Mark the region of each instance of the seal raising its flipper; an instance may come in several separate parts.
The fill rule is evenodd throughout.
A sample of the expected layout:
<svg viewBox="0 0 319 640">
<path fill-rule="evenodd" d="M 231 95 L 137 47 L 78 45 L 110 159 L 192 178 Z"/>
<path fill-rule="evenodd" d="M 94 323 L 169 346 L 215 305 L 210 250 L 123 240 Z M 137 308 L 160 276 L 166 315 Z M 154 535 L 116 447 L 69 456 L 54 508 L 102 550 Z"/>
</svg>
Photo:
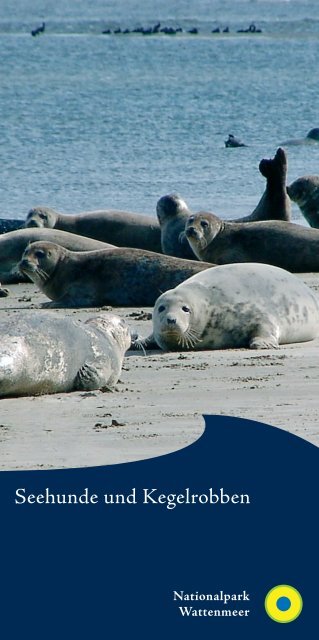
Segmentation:
<svg viewBox="0 0 319 640">
<path fill-rule="evenodd" d="M 137 306 L 141 305 L 152 306 L 160 293 L 175 286 L 192 275 L 210 267 L 212 264 L 180 259 L 138 249 L 122 248 L 76 253 L 49 242 L 36 242 L 26 248 L 19 266 L 22 273 L 28 276 L 52 301 L 44 305 L 48 307 L 77 307 L 111 305 L 116 306 Z"/>
<path fill-rule="evenodd" d="M 239 262 L 257 262 L 271 264 L 293 272 L 314 272 L 319 271 L 319 231 L 289 222 L 282 221 L 248 222 L 244 223 L 224 222 L 212 213 L 201 212 L 190 217 L 186 226 L 185 232 L 194 252 L 200 260 L 210 261 L 215 264 L 223 264 Z"/>
<path fill-rule="evenodd" d="M 319 175 L 308 175 L 299 178 L 287 187 L 287 192 L 291 200 L 298 205 L 304 217 L 312 228 L 319 228 Z"/>
<path fill-rule="evenodd" d="M 43 240 L 51 241 L 74 251 L 87 251 L 99 249 L 114 248 L 112 245 L 88 238 L 65 232 L 52 229 L 31 228 L 29 229 L 20 229 L 0 235 L 0 281 L 7 283 L 11 283 L 30 280 L 22 275 L 17 266 L 25 249 L 29 243 Z"/>
<path fill-rule="evenodd" d="M 316 296 L 300 279 L 284 270 L 265 264 L 248 263 L 221 266 L 196 274 L 175 288 L 161 295 L 156 302 L 153 312 L 153 334 L 143 342 L 136 342 L 147 348 L 153 348 L 154 342 L 162 349 L 172 351 L 241 348 L 261 349 L 278 347 L 278 345 L 311 340 L 319 335 L 319 301 Z"/>
<path fill-rule="evenodd" d="M 116 210 L 101 210 L 71 214 L 63 214 L 46 207 L 37 207 L 30 210 L 25 223 L 26 227 L 48 227 L 92 238 L 119 246 L 140 248 L 161 253 L 161 237 L 159 224 L 155 218 L 147 215 Z"/>
<path fill-rule="evenodd" d="M 189 244 L 184 234 L 186 222 L 191 214 L 186 202 L 177 194 L 173 193 L 164 196 L 159 199 L 157 203 L 156 210 L 161 232 L 161 245 L 163 253 L 167 255 L 195 260 L 196 257 Z"/>
<path fill-rule="evenodd" d="M 267 220 L 284 220 L 289 221 L 291 216 L 291 210 L 290 201 L 287 195 L 286 188 L 286 180 L 288 163 L 286 154 L 283 148 L 279 148 L 276 153 L 274 159 L 261 159 L 259 166 L 259 171 L 267 180 L 266 188 L 258 204 L 254 210 L 250 215 L 232 220 L 234 222 L 247 222 Z"/>
<path fill-rule="evenodd" d="M 125 352 L 129 349 L 131 341 L 130 331 L 125 321 L 117 316 L 106 314 L 93 317 L 85 322 L 81 322 L 70 317 L 64 317 L 48 312 L 18 314 L 19 318 L 3 318 L 0 322 L 1 343 L 0 348 L 0 397 L 4 397 L 100 389 L 105 387 L 113 388 L 119 378 Z"/>
</svg>

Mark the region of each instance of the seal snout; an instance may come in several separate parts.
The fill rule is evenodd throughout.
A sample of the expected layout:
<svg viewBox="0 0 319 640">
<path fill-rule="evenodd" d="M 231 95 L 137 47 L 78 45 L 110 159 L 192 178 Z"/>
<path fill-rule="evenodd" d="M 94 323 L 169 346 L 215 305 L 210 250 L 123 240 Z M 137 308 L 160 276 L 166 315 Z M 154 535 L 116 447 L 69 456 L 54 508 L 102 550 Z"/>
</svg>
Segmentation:
<svg viewBox="0 0 319 640">
<path fill-rule="evenodd" d="M 166 324 L 169 325 L 176 325 L 176 317 L 169 315 L 166 318 Z"/>
<path fill-rule="evenodd" d="M 189 226 L 185 229 L 185 233 L 187 237 L 191 237 L 196 238 L 198 235 L 198 233 L 195 227 L 193 226 Z"/>
</svg>

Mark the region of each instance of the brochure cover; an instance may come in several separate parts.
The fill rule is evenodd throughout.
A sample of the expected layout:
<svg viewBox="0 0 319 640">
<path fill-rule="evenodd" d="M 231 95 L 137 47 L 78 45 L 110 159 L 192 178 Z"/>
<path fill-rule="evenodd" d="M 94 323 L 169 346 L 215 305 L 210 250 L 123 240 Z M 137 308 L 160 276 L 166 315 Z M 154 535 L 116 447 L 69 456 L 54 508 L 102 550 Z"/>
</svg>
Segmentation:
<svg viewBox="0 0 319 640">
<path fill-rule="evenodd" d="M 314 62 L 317 54 L 319 15 L 315 1 L 171 0 L 78 0 L 35 1 L 31 4 L 0 2 L 1 107 L 0 326 L 0 516 L 2 630 L 5 639 L 136 637 L 140 638 L 295 639 L 317 637 L 317 615 L 319 302 L 318 295 L 318 132 Z"/>
</svg>

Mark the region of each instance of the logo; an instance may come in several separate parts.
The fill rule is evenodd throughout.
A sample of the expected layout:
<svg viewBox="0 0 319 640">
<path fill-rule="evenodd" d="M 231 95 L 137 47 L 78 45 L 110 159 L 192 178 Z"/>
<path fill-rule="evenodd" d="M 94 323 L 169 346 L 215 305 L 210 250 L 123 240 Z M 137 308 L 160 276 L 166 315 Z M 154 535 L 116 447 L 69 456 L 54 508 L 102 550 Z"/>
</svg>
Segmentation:
<svg viewBox="0 0 319 640">
<path fill-rule="evenodd" d="M 287 585 L 280 585 L 271 589 L 267 594 L 265 600 L 265 608 L 268 615 L 271 619 L 279 623 L 288 623 L 294 621 L 300 614 L 302 610 L 303 604 L 302 598 L 299 592 L 294 587 Z"/>
</svg>

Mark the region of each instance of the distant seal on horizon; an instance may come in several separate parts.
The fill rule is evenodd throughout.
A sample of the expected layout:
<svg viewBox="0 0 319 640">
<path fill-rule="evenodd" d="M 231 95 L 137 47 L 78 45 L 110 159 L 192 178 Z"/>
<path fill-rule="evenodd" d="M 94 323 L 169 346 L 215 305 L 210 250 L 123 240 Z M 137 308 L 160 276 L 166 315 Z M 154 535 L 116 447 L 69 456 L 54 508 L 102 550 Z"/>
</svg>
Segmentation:
<svg viewBox="0 0 319 640">
<path fill-rule="evenodd" d="M 319 228 L 319 175 L 307 175 L 299 178 L 287 186 L 287 192 L 291 200 L 297 204 L 304 217 L 310 226 L 314 228 Z"/>
<path fill-rule="evenodd" d="M 305 138 L 291 139 L 289 139 L 281 143 L 281 146 L 308 145 L 311 144 L 315 144 L 319 142 L 319 128 L 312 128 L 307 134 Z"/>
<path fill-rule="evenodd" d="M 229 133 L 228 138 L 225 142 L 225 147 L 227 148 L 246 147 L 248 146 L 239 139 L 232 134 L 230 134 Z"/>
<path fill-rule="evenodd" d="M 35 207 L 29 211 L 25 223 L 25 227 L 48 227 L 92 238 L 118 246 L 140 248 L 161 253 L 161 235 L 158 222 L 155 217 L 142 214 L 115 210 L 99 210 L 87 212 L 64 214 L 47 207 Z"/>
<path fill-rule="evenodd" d="M 51 241 L 73 251 L 87 251 L 101 249 L 114 248 L 114 245 L 112 245 L 74 234 L 52 229 L 31 228 L 27 229 L 23 228 L 18 230 L 6 233 L 0 236 L 0 281 L 6 283 L 15 283 L 29 280 L 18 270 L 17 266 L 26 247 L 29 243 L 37 241 Z"/>
<path fill-rule="evenodd" d="M 164 291 L 175 286 L 192 275 L 210 267 L 212 264 L 180 259 L 139 249 L 123 248 L 76 253 L 49 242 L 35 242 L 27 247 L 22 257 L 19 267 L 23 274 L 28 276 L 52 302 L 44 303 L 48 307 L 76 307 L 109 305 L 116 306 L 137 306 L 141 305 L 152 306 L 159 295 Z"/>
<path fill-rule="evenodd" d="M 113 388 L 120 375 L 125 352 L 129 349 L 131 342 L 130 330 L 125 321 L 117 316 L 110 314 L 99 315 L 82 322 L 73 318 L 42 311 L 33 313 L 24 313 L 14 318 L 8 317 L 0 319 L 1 342 L 0 347 L 0 397 L 46 394 L 106 388 Z"/>
<path fill-rule="evenodd" d="M 265 263 L 277 266 L 292 272 L 314 272 L 319 271 L 319 230 L 309 228 L 289 222 L 281 221 L 267 221 L 239 223 L 223 221 L 213 214 L 201 212 L 190 217 L 186 226 L 185 233 L 194 251 L 199 259 L 218 264 L 249 262 Z"/>
<path fill-rule="evenodd" d="M 134 344 L 134 348 L 141 346 L 152 348 L 156 346 L 169 351 L 241 348 L 259 349 L 276 348 L 281 344 L 302 342 L 314 339 L 319 333 L 319 301 L 314 292 L 295 276 L 284 270 L 265 264 L 246 263 L 219 266 L 202 272 L 193 276 L 175 288 L 161 295 L 156 302 L 153 312 L 153 334 L 144 340 L 137 339 Z"/>
<path fill-rule="evenodd" d="M 287 157 L 285 151 L 279 147 L 273 159 L 262 159 L 259 164 L 259 171 L 267 179 L 266 188 L 259 202 L 253 212 L 245 217 L 229 220 L 227 222 L 249 222 L 275 219 L 289 221 L 291 214 L 290 200 L 286 191 Z M 156 209 L 161 231 L 161 242 L 163 254 L 186 258 L 197 259 L 185 236 L 185 225 L 192 212 L 184 200 L 175 192 L 162 197 L 158 200 Z"/>
</svg>

